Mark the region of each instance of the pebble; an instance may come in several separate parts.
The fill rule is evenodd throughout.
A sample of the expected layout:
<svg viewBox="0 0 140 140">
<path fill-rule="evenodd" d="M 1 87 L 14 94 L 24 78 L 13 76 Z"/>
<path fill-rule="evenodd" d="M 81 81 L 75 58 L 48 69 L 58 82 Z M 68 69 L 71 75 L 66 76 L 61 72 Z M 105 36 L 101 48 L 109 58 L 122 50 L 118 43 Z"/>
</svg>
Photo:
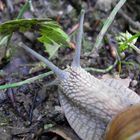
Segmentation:
<svg viewBox="0 0 140 140">
<path fill-rule="evenodd" d="M 133 80 L 131 83 L 131 86 L 134 87 L 138 84 L 138 81 L 137 80 Z"/>
</svg>

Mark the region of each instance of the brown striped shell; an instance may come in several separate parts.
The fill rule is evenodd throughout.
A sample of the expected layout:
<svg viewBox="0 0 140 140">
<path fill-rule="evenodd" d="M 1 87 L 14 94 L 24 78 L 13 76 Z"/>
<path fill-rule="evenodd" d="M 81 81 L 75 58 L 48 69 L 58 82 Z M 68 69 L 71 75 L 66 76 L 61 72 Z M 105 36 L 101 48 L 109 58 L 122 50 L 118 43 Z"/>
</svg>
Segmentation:
<svg viewBox="0 0 140 140">
<path fill-rule="evenodd" d="M 140 140 L 140 104 L 136 104 L 138 105 L 134 105 L 124 110 L 120 113 L 116 115 L 108 126 L 106 133 L 105 140 Z"/>
</svg>

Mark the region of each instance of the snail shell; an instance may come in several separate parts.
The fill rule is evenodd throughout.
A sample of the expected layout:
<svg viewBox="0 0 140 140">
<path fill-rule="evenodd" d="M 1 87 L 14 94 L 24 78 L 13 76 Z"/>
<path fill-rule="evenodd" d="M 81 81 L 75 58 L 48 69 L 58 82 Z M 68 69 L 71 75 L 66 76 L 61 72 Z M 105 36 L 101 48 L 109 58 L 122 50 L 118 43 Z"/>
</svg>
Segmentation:
<svg viewBox="0 0 140 140">
<path fill-rule="evenodd" d="M 120 113 L 114 117 L 114 118 L 110 123 L 107 128 L 105 139 L 106 140 L 140 140 L 140 104 L 135 104 L 137 105 L 134 105 L 128 108 Z"/>
</svg>

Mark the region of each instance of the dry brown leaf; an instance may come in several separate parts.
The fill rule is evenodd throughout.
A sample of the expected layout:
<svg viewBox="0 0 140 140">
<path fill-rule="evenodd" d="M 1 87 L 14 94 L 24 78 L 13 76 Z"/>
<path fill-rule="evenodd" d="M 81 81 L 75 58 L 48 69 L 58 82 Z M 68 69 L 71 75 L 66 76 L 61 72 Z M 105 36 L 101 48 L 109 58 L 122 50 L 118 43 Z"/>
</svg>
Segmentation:
<svg viewBox="0 0 140 140">
<path fill-rule="evenodd" d="M 80 140 L 80 139 L 75 133 L 72 129 L 65 126 L 61 127 L 62 126 L 56 126 L 51 128 L 47 131 L 48 135 L 50 133 L 54 134 L 55 137 L 57 135 L 63 138 L 65 140 Z"/>
</svg>

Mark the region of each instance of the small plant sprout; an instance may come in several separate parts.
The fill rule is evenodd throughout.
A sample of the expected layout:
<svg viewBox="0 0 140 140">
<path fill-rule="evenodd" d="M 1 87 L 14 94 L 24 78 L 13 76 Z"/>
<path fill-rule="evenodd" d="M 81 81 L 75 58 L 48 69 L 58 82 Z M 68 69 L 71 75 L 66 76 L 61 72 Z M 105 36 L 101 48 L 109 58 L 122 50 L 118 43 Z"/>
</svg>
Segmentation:
<svg viewBox="0 0 140 140">
<path fill-rule="evenodd" d="M 116 37 L 117 42 L 119 45 L 119 52 L 123 52 L 128 49 L 130 48 L 135 49 L 133 47 L 135 46 L 136 48 L 135 44 L 137 41 L 138 37 L 136 37 L 130 42 L 126 42 L 134 35 L 130 34 L 127 30 L 126 33 L 120 33 L 120 35 Z"/>
</svg>

